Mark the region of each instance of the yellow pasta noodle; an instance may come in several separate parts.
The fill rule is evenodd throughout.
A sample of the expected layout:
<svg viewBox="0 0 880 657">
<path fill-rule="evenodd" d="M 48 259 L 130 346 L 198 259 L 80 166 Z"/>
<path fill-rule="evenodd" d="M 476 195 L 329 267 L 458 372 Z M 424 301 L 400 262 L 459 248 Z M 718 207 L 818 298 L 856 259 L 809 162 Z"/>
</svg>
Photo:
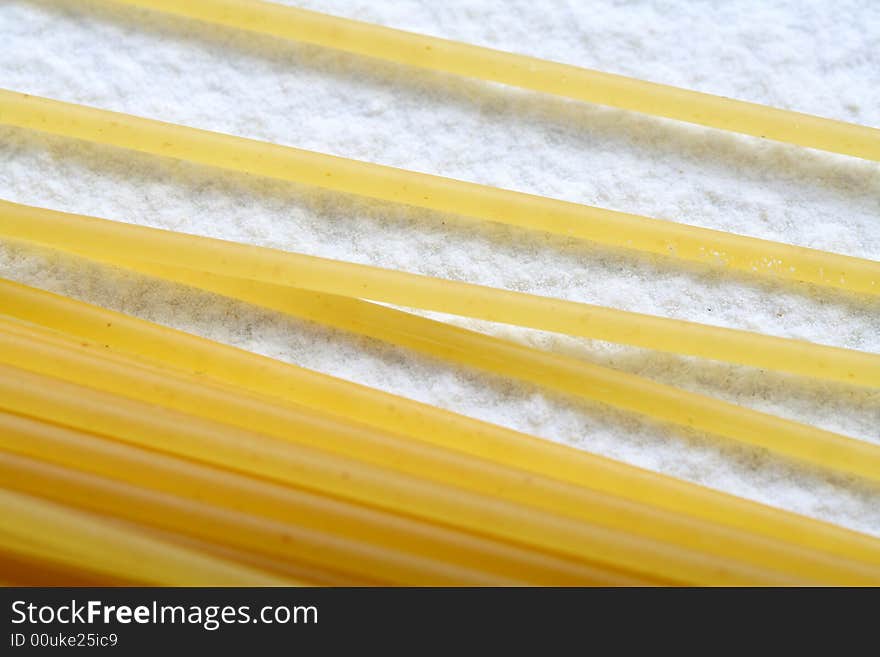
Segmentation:
<svg viewBox="0 0 880 657">
<path fill-rule="evenodd" d="M 134 5 L 255 32 L 302 41 L 408 65 L 502 83 L 532 90 L 780 141 L 880 161 L 880 130 L 873 128 L 674 87 L 387 27 L 257 0 L 114 0 L 123 4 Z"/>
<path fill-rule="evenodd" d="M 769 541 L 592 492 L 585 489 L 510 470 L 488 461 L 456 457 L 455 453 L 430 448 L 422 443 L 361 432 L 337 436 L 298 428 L 297 407 L 279 408 L 235 391 L 140 366 L 123 359 L 94 355 L 97 345 L 73 345 L 27 329 L 0 323 L 0 361 L 107 391 L 123 390 L 126 396 L 208 418 L 220 419 L 234 425 L 400 470 L 425 479 L 441 481 L 492 496 L 659 540 L 732 560 L 741 560 L 798 577 L 803 576 L 838 584 L 850 577 L 852 582 L 865 583 L 875 576 L 880 582 L 880 569 L 863 569 L 786 545 L 776 545 Z"/>
</svg>

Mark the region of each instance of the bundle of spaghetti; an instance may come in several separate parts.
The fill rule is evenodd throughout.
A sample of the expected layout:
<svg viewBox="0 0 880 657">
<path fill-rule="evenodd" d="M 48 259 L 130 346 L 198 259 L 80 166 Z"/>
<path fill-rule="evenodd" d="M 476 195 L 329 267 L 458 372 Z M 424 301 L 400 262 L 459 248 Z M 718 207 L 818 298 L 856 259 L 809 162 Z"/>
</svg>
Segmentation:
<svg viewBox="0 0 880 657">
<path fill-rule="evenodd" d="M 117 313 L 7 281 L 0 281 L 0 295 L 4 310 L 25 321 L 140 359 L 212 379 L 268 397 L 298 402 L 340 417 L 356 417 L 365 424 L 530 472 L 577 484 L 588 482 L 591 487 L 618 496 L 768 536 L 798 542 L 821 550 L 880 565 L 880 542 L 837 527 L 788 514 L 780 514 L 766 507 L 613 461 L 375 390 Z"/>
<path fill-rule="evenodd" d="M 7 584 L 291 585 L 880 585 L 880 540 L 181 332 L 0 279 L 0 581 Z M 880 386 L 880 355 L 417 275 L 0 201 L 0 235 L 251 303 L 481 370 L 745 443 L 849 475 L 880 481 L 879 446 L 572 358 L 549 353 L 382 305 L 389 304 L 683 354 L 861 386 Z M 256 175 L 265 176 L 757 274 L 866 294 L 880 294 L 880 263 L 476 184 L 0 90 L 0 123 Z M 286 7 L 245 0 L 118 0 L 125 3 L 391 60 L 871 159 L 880 159 L 880 131 Z"/>
<path fill-rule="evenodd" d="M 716 520 L 728 517 L 723 506 L 714 508 L 717 518 L 700 517 L 698 497 L 709 492 L 693 487 L 683 497 L 694 504 L 697 514 L 642 498 L 624 497 L 566 480 L 565 473 L 516 468 L 460 450 L 465 441 L 441 447 L 415 437 L 406 421 L 384 421 L 382 431 L 356 420 L 357 407 L 336 396 L 336 414 L 302 405 L 316 389 L 287 384 L 257 393 L 213 378 L 214 372 L 239 370 L 229 348 L 7 282 L 0 289 L 4 310 L 20 318 L 3 320 L 0 335 L 0 400 L 5 466 L 0 462 L 2 485 L 44 495 L 51 490 L 65 502 L 236 550 L 235 555 L 258 553 L 263 560 L 249 563 L 287 577 L 298 575 L 311 581 L 406 583 L 686 583 L 870 583 L 880 579 L 880 547 L 867 537 L 723 496 L 756 531 L 747 531 Z M 371 396 L 396 419 L 429 408 L 370 390 Z M 212 371 L 187 375 L 193 360 L 155 356 L 183 353 L 200 358 L 189 346 L 193 340 L 211 351 Z M 298 370 L 248 353 L 241 359 L 257 371 Z M 793 528 L 814 541 L 792 541 L 761 526 L 765 512 L 773 527 Z M 679 482 L 622 467 L 631 481 L 656 480 L 674 491 Z M 502 438 L 517 434 L 462 418 L 459 423 Z M 421 434 L 445 435 L 425 429 L 425 420 L 445 422 L 450 413 L 421 413 Z M 336 393 L 348 393 L 360 387 L 324 378 Z M 558 446 L 536 440 L 535 451 L 551 457 Z M 97 328 L 101 343 L 85 342 Z M 602 467 L 603 460 L 587 456 L 587 462 Z M 457 435 L 455 426 L 446 426 L 446 435 Z M 235 382 L 258 380 L 236 376 Z"/>
<path fill-rule="evenodd" d="M 235 28 L 291 39 L 403 64 L 470 77 L 731 131 L 874 160 L 880 160 L 880 130 L 873 128 L 698 92 L 425 35 L 258 0 L 190 0 L 184 3 L 173 0 L 114 0 L 119 3 L 138 6 Z"/>
<path fill-rule="evenodd" d="M 56 423 L 244 473 L 254 477 L 311 490 L 478 533 L 572 559 L 612 566 L 630 572 L 654 573 L 660 580 L 687 583 L 709 582 L 719 584 L 780 583 L 786 578 L 730 560 L 714 559 L 708 555 L 594 523 L 549 513 L 524 504 L 513 504 L 499 496 L 474 493 L 462 486 L 451 486 L 348 457 L 278 439 L 230 425 L 139 402 L 0 365 L 0 407 L 11 412 L 40 417 Z M 324 427 L 315 423 L 290 426 L 291 436 L 308 431 L 322 439 L 350 428 L 340 421 L 327 419 Z M 350 429 L 360 433 L 362 429 L 352 425 Z M 391 455 L 403 460 L 410 455 Z"/>
<path fill-rule="evenodd" d="M 880 263 L 874 261 L 743 236 L 725 232 L 604 209 L 263 142 L 14 92 L 0 89 L 0 123 L 47 132 L 108 145 L 256 175 L 300 182 L 339 191 L 475 218 L 591 240 L 598 243 L 767 276 L 869 294 L 880 294 Z"/>
<path fill-rule="evenodd" d="M 624 577 L 610 578 L 590 568 L 516 549 L 497 542 L 291 488 L 101 438 L 92 434 L 5 413 L 0 414 L 3 437 L 0 469 L 6 486 L 37 494 L 44 494 L 99 512 L 134 518 L 150 525 L 230 547 L 271 560 L 275 570 L 296 568 L 296 574 L 313 582 L 357 584 L 408 583 L 434 584 L 625 583 Z"/>
<path fill-rule="evenodd" d="M 276 437 L 328 450 L 430 479 L 442 481 L 516 502 L 683 545 L 689 545 L 727 558 L 755 552 L 760 563 L 772 563 L 781 571 L 791 567 L 791 548 L 778 551 L 755 542 L 745 543 L 732 532 L 703 523 L 690 521 L 672 514 L 655 511 L 569 485 L 534 476 L 523 477 L 520 473 L 488 462 L 463 459 L 460 455 L 380 434 L 348 436 L 336 441 L 314 430 L 290 433 L 297 420 L 291 411 L 304 409 L 289 404 L 286 409 L 273 406 L 260 399 L 220 387 L 209 388 L 203 381 L 159 371 L 150 371 L 120 358 L 94 357 L 94 345 L 73 348 L 62 340 L 27 328 L 8 325 L 0 327 L 0 359 L 27 369 L 85 383 L 105 391 L 124 390 L 126 396 L 163 405 L 207 418 L 221 417 L 232 425 L 252 428 Z M 806 555 L 798 560 L 797 572 L 804 573 L 809 563 L 820 572 L 827 566 Z M 832 567 L 827 573 L 831 582 L 843 576 Z"/>
</svg>

